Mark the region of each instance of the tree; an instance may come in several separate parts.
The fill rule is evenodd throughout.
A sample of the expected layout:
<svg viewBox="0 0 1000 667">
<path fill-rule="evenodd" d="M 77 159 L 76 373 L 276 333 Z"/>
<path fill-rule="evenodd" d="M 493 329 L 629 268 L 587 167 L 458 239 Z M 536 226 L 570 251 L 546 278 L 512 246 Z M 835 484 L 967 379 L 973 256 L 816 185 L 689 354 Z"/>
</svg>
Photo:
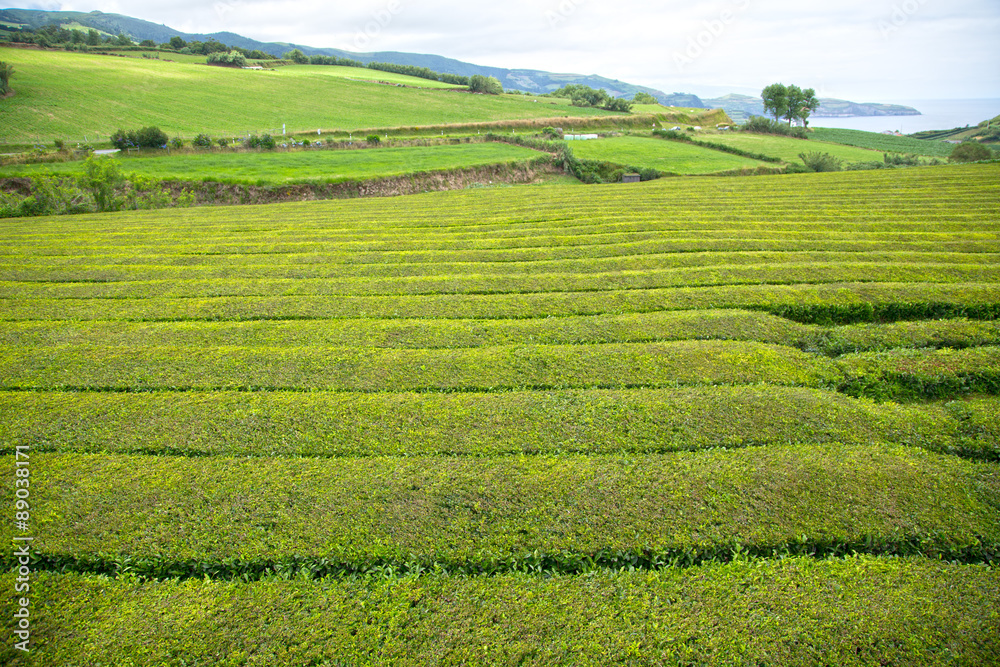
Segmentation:
<svg viewBox="0 0 1000 667">
<path fill-rule="evenodd" d="M 6 62 L 0 61 L 0 95 L 6 94 L 10 90 L 10 86 L 9 82 L 14 73 L 14 69 L 13 66 Z"/>
<path fill-rule="evenodd" d="M 776 120 L 783 118 L 787 120 L 790 126 L 794 119 L 802 120 L 803 124 L 807 126 L 809 115 L 818 108 L 819 102 L 815 95 L 815 90 L 810 88 L 803 90 L 795 85 L 786 86 L 780 83 L 770 85 L 763 89 L 761 96 L 764 102 L 765 112 L 773 115 Z"/>
<path fill-rule="evenodd" d="M 953 162 L 972 162 L 991 159 L 993 157 L 992 152 L 989 148 L 980 144 L 971 141 L 961 143 L 955 147 L 949 157 L 949 160 Z"/>
<path fill-rule="evenodd" d="M 469 80 L 469 91 L 476 93 L 484 93 L 488 94 L 499 95 L 503 93 L 502 83 L 493 76 L 488 77 L 481 75 L 472 75 Z"/>
<path fill-rule="evenodd" d="M 640 91 L 635 94 L 633 98 L 632 102 L 636 104 L 658 104 L 658 100 L 653 96 L 647 93 Z"/>
<path fill-rule="evenodd" d="M 186 41 L 179 36 L 172 36 L 169 42 L 171 47 L 175 50 L 179 50 L 187 46 Z"/>
<path fill-rule="evenodd" d="M 86 41 L 87 45 L 92 46 L 96 46 L 100 44 L 101 40 L 99 32 L 92 28 L 89 29 L 87 34 Z"/>
<path fill-rule="evenodd" d="M 284 54 L 283 58 L 286 60 L 290 60 L 298 64 L 309 64 L 310 60 L 300 49 L 295 49 Z"/>
<path fill-rule="evenodd" d="M 780 83 L 776 83 L 768 86 L 763 89 L 761 96 L 764 102 L 764 107 L 765 113 L 769 113 L 773 115 L 776 121 L 786 115 L 789 107 L 788 100 L 788 90 L 786 86 Z"/>
<path fill-rule="evenodd" d="M 117 45 L 124 46 L 129 46 L 133 44 L 133 43 L 130 37 L 123 33 L 119 33 L 116 39 Z"/>
<path fill-rule="evenodd" d="M 90 191 L 100 212 L 119 210 L 123 202 L 117 195 L 116 190 L 126 181 L 118 162 L 111 158 L 97 158 L 90 156 L 84 164 L 84 174 L 77 179 L 80 187 Z"/>
</svg>

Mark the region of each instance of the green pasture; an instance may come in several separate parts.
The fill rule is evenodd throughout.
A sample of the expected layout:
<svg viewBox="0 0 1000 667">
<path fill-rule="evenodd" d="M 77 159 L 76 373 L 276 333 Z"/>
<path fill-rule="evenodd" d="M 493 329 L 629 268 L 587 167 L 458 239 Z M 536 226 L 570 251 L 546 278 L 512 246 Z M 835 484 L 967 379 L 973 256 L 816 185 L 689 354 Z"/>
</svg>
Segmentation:
<svg viewBox="0 0 1000 667">
<path fill-rule="evenodd" d="M 1000 165 L 978 164 L 733 179 L 695 176 L 624 185 L 485 188 L 396 197 L 6 219 L 0 227 L 0 458 L 14 472 L 18 451 L 29 453 L 33 652 L 0 647 L 3 664 L 241 665 L 422 664 L 981 665 L 1000 651 L 996 568 L 1000 555 Z M 391 155 L 390 149 L 237 155 L 259 171 L 304 172 L 336 156 Z M 149 165 L 212 163 L 214 155 L 149 159 Z M 0 585 L 13 585 L 18 561 L 8 552 Z M 0 609 L 9 631 L 18 605 L 6 595 Z M 26 534 L 10 520 L 0 525 L 0 540 Z M 835 144 L 791 140 L 799 152 Z M 17 488 L 5 485 L 0 503 L 13 507 Z M 673 150 L 677 142 L 623 138 Z"/>
<path fill-rule="evenodd" d="M 883 153 L 878 150 L 872 150 L 812 139 L 805 140 L 782 136 L 735 132 L 714 134 L 706 139 L 712 142 L 726 145 L 762 155 L 777 157 L 787 162 L 802 164 L 798 154 L 813 152 L 828 153 L 848 163 L 883 161 Z"/>
<path fill-rule="evenodd" d="M 601 110 L 572 107 L 568 100 L 511 96 L 476 95 L 443 89 L 414 89 L 346 79 L 321 66 L 289 66 L 266 71 L 252 71 L 186 63 L 152 59 L 19 49 L 3 49 L 3 60 L 13 65 L 17 73 L 13 86 L 17 93 L 0 107 L 0 143 L 17 144 L 38 142 L 49 145 L 54 140 L 104 142 L 116 130 L 156 125 L 169 134 L 191 138 L 200 132 L 216 136 L 235 136 L 279 130 L 284 124 L 289 131 L 342 130 L 382 127 L 401 127 L 562 116 L 614 116 Z"/>
<path fill-rule="evenodd" d="M 941 158 L 948 158 L 955 146 L 941 141 L 922 140 L 909 137 L 881 134 L 856 130 L 817 127 L 812 129 L 809 139 L 830 143 L 841 144 L 866 149 L 903 154 L 911 154 Z"/>
<path fill-rule="evenodd" d="M 543 155 L 537 151 L 509 144 L 491 142 L 423 147 L 392 147 L 364 149 L 326 150 L 317 149 L 288 152 L 209 152 L 122 158 L 122 171 L 162 180 L 201 181 L 262 185 L 309 182 L 335 183 L 350 180 L 365 180 L 411 173 L 457 169 L 532 159 Z M 0 167 L 0 177 L 44 174 L 78 176 L 83 173 L 83 162 L 68 162 Z"/>
<path fill-rule="evenodd" d="M 680 142 L 669 142 L 653 138 L 626 136 L 592 140 L 568 142 L 575 156 L 581 159 L 605 161 L 631 166 L 656 169 L 664 172 L 678 174 L 705 174 L 767 165 L 767 163 Z"/>
</svg>

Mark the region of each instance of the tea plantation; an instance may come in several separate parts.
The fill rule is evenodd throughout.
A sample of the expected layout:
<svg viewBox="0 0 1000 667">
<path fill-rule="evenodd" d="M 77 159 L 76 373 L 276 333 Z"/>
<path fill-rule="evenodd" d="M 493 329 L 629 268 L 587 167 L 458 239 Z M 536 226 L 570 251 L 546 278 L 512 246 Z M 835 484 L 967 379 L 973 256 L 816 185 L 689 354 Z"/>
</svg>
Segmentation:
<svg viewBox="0 0 1000 667">
<path fill-rule="evenodd" d="M 730 179 L 705 177 L 622 185 L 476 189 L 407 197 L 13 219 L 0 226 L 0 450 L 8 478 L 30 469 L 30 522 L 25 531 L 4 520 L 0 540 L 32 535 L 31 654 L 0 646 L 0 662 L 12 665 L 345 665 L 349 664 L 994 665 L 1000 645 L 1000 165 L 980 165 Z M 12 636 L 18 602 L 8 595 L 0 601 L 5 636 Z M 14 591 L 17 559 L 7 551 L 0 581 Z M 2 505 L 15 506 L 15 484 L 3 484 Z"/>
</svg>

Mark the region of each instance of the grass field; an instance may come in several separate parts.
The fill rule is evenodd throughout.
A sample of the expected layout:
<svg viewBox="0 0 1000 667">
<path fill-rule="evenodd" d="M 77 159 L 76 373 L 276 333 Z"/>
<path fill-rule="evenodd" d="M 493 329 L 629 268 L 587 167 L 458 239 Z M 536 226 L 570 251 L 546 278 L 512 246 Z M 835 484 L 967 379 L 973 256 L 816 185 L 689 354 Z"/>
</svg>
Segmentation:
<svg viewBox="0 0 1000 667">
<path fill-rule="evenodd" d="M 712 142 L 735 147 L 753 153 L 780 158 L 786 162 L 802 164 L 798 154 L 813 152 L 828 153 L 848 163 L 883 161 L 883 152 L 811 139 L 803 140 L 790 137 L 735 132 L 712 135 L 706 139 Z"/>
<path fill-rule="evenodd" d="M 181 209 L 7 220 L 0 230 L 0 453 L 10 477 L 30 480 L 28 532 L 4 521 L 0 539 L 34 536 L 31 581 L 32 654 L 0 645 L 0 662 L 21 665 L 627 664 L 982 665 L 1000 652 L 998 559 L 1000 552 L 1000 166 L 981 165 L 772 177 L 664 179 L 630 186 L 502 188 L 376 199 Z M 18 603 L 5 595 L 0 626 L 11 633 Z M 7 554 L 0 586 L 15 586 L 17 558 Z M 13 507 L 17 489 L 7 484 L 0 502 Z"/>
<path fill-rule="evenodd" d="M 541 156 L 539 152 L 518 146 L 493 142 L 423 147 L 392 147 L 358 150 L 315 150 L 286 153 L 270 152 L 187 154 L 151 157 L 133 157 L 122 160 L 122 171 L 164 180 L 189 180 L 261 185 L 312 182 L 334 183 L 349 180 L 371 179 L 420 172 L 455 169 L 533 159 Z M 0 177 L 40 174 L 79 175 L 83 173 L 83 162 L 74 162 L 0 167 Z"/>
<path fill-rule="evenodd" d="M 841 144 L 867 149 L 903 154 L 911 154 L 943 158 L 947 158 L 954 149 L 954 145 L 939 141 L 924 140 L 907 137 L 880 134 L 856 130 L 816 127 L 810 135 L 810 139 L 825 142 Z"/>
<path fill-rule="evenodd" d="M 626 136 L 593 140 L 569 142 L 574 154 L 580 159 L 607 161 L 630 166 L 651 168 L 674 174 L 706 174 L 743 168 L 754 168 L 768 163 L 679 142 L 669 142 L 654 138 Z"/>
<path fill-rule="evenodd" d="M 18 71 L 13 84 L 16 94 L 0 106 L 0 143 L 51 143 L 57 137 L 68 141 L 105 140 L 118 128 L 137 128 L 155 124 L 171 135 L 191 137 L 203 132 L 216 136 L 236 136 L 286 127 L 292 131 L 409 126 L 559 116 L 614 116 L 605 111 L 572 107 L 568 100 L 507 96 L 475 95 L 447 90 L 413 89 L 345 79 L 328 71 L 337 68 L 315 66 L 280 67 L 273 71 L 250 71 L 149 59 L 5 48 L 1 57 Z"/>
</svg>

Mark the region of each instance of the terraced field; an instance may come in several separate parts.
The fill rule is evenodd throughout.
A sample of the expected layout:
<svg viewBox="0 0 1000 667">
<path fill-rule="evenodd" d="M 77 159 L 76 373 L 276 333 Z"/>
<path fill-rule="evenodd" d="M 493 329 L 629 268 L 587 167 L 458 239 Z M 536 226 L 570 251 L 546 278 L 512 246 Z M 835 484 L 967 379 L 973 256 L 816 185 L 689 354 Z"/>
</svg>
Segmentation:
<svg viewBox="0 0 1000 667">
<path fill-rule="evenodd" d="M 25 533 L 5 520 L 0 539 L 32 535 L 32 662 L 5 644 L 0 659 L 10 665 L 695 664 L 984 665 L 1000 653 L 1000 428 L 1000 169 L 994 164 L 892 171 L 727 179 L 668 179 L 631 186 L 505 188 L 408 197 L 11 220 L 3 224 L 0 263 L 0 444 L 12 480 L 16 448 L 29 455 L 31 520 Z M 5 554 L 0 584 L 13 591 L 15 558 Z M 16 603 L 5 595 L 0 614 L 10 625 Z M 14 484 L 4 484 L 2 504 L 14 507 Z"/>
<path fill-rule="evenodd" d="M 630 166 L 651 168 L 674 174 L 707 174 L 737 169 L 769 166 L 768 163 L 694 145 L 672 141 L 668 142 L 655 138 L 626 136 L 584 141 L 573 141 L 569 143 L 577 158 L 606 161 Z"/>
</svg>

